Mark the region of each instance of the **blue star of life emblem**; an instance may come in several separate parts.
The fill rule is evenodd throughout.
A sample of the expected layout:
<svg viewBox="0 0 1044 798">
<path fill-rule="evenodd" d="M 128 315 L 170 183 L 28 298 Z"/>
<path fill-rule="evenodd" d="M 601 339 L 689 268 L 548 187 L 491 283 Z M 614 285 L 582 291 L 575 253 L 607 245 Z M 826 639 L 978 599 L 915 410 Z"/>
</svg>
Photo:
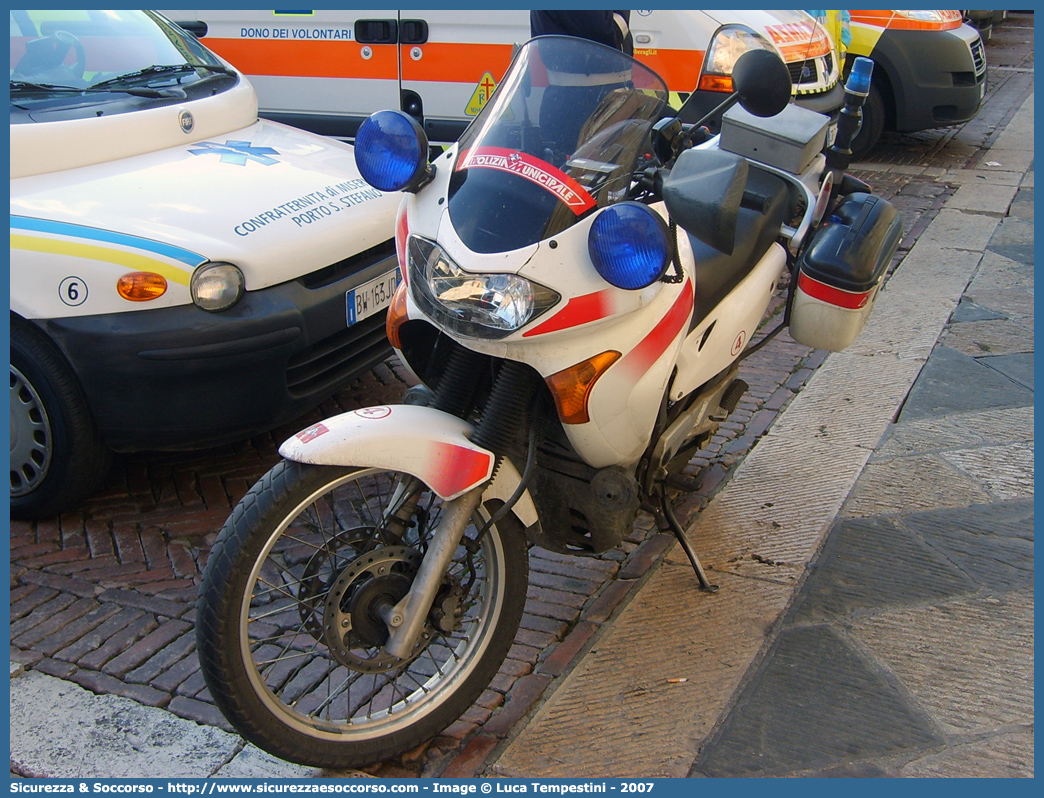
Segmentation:
<svg viewBox="0 0 1044 798">
<path fill-rule="evenodd" d="M 244 166 L 248 160 L 265 165 L 271 165 L 279 162 L 275 159 L 267 156 L 280 154 L 274 148 L 251 146 L 250 141 L 227 140 L 224 145 L 212 142 L 200 142 L 194 146 L 201 149 L 190 149 L 189 152 L 194 155 L 213 154 L 220 154 L 220 162 Z"/>
</svg>

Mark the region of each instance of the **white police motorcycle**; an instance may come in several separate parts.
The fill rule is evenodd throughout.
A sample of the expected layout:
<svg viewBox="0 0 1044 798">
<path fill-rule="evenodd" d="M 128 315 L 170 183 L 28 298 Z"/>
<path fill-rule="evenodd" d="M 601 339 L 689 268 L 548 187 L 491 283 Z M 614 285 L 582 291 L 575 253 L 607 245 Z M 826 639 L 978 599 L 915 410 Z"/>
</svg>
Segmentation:
<svg viewBox="0 0 1044 798">
<path fill-rule="evenodd" d="M 790 104 L 790 75 L 775 54 L 756 50 L 738 62 L 720 136 L 677 122 L 663 80 L 636 61 L 601 45 L 564 37 L 541 37 L 524 44 L 491 100 L 456 145 L 430 163 L 421 126 L 403 112 L 377 112 L 359 130 L 355 156 L 364 178 L 383 191 L 402 190 L 396 236 L 402 280 L 387 318 L 388 336 L 421 383 L 398 405 L 366 408 L 323 420 L 282 444 L 281 461 L 252 488 L 228 519 L 207 563 L 198 606 L 198 650 L 210 692 L 227 718 L 248 739 L 283 758 L 331 769 L 358 766 L 394 756 L 431 738 L 465 712 L 498 671 L 515 637 L 526 600 L 529 545 L 583 556 L 604 552 L 624 539 L 641 508 L 663 518 L 682 542 L 703 588 L 713 590 L 671 507 L 671 489 L 687 487 L 682 469 L 732 411 L 746 388 L 736 373 L 782 276 L 791 275 L 786 317 L 793 337 L 815 347 L 842 349 L 859 334 L 902 230 L 895 208 L 844 172 L 869 80 L 868 61 L 853 70 L 835 144 L 824 152 L 828 119 Z"/>
</svg>

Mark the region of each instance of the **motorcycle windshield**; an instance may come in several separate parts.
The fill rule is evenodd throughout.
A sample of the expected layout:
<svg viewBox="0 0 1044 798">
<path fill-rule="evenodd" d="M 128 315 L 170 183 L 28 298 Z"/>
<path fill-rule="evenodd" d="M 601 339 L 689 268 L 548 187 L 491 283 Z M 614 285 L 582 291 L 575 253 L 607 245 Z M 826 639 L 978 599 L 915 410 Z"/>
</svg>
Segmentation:
<svg viewBox="0 0 1044 798">
<path fill-rule="evenodd" d="M 668 92 L 663 79 L 630 57 L 604 45 L 573 37 L 543 36 L 525 43 L 491 98 L 460 139 L 449 188 L 449 216 L 459 237 L 472 251 L 486 253 L 511 251 L 557 235 L 597 208 L 625 199 L 640 158 L 650 151 L 649 132 L 668 107 Z"/>
</svg>

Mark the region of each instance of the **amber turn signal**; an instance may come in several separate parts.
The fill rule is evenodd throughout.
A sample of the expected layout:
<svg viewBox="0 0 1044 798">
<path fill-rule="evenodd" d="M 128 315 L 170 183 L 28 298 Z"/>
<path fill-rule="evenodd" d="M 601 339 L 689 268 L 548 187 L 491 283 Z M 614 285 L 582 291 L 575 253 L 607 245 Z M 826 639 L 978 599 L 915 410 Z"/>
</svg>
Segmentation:
<svg viewBox="0 0 1044 798">
<path fill-rule="evenodd" d="M 394 348 L 401 350 L 402 348 L 399 333 L 402 324 L 408 320 L 407 311 L 407 286 L 404 280 L 397 287 L 387 312 L 386 321 L 386 334 L 389 341 Z"/>
<path fill-rule="evenodd" d="M 121 276 L 117 284 L 117 291 L 123 298 L 130 301 L 139 302 L 155 299 L 163 295 L 167 289 L 167 280 L 159 274 L 148 272 L 134 272 Z"/>
<path fill-rule="evenodd" d="M 620 352 L 609 350 L 547 377 L 545 381 L 554 397 L 560 420 L 566 424 L 582 424 L 589 422 L 588 407 L 588 400 L 590 393 L 599 377 L 621 356 Z"/>
</svg>

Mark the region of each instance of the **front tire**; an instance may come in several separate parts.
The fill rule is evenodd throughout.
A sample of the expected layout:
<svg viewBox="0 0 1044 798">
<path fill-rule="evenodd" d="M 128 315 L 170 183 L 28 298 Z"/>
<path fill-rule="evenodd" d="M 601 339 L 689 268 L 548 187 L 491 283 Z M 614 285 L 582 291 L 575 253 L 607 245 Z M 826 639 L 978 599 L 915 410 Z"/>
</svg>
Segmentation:
<svg viewBox="0 0 1044 798">
<path fill-rule="evenodd" d="M 476 530 L 490 515 L 480 506 L 428 616 L 420 645 L 407 662 L 393 660 L 382 649 L 388 632 L 376 613 L 381 601 L 393 603 L 405 596 L 439 515 L 441 500 L 414 478 L 385 470 L 306 465 L 283 461 L 264 476 L 238 505 L 220 533 L 204 570 L 197 611 L 197 645 L 204 678 L 218 707 L 245 738 L 281 758 L 316 767 L 338 769 L 362 766 L 395 756 L 430 739 L 466 711 L 497 672 L 514 639 L 525 603 L 528 577 L 526 540 L 520 524 L 509 514 L 475 542 Z M 392 496 L 405 484 L 418 500 L 401 535 L 385 519 Z"/>
<path fill-rule="evenodd" d="M 11 481 L 11 517 L 33 519 L 49 517 L 77 506 L 99 488 L 107 475 L 112 453 L 102 443 L 78 382 L 63 357 L 51 343 L 19 320 L 12 318 L 10 349 Z"/>
</svg>

